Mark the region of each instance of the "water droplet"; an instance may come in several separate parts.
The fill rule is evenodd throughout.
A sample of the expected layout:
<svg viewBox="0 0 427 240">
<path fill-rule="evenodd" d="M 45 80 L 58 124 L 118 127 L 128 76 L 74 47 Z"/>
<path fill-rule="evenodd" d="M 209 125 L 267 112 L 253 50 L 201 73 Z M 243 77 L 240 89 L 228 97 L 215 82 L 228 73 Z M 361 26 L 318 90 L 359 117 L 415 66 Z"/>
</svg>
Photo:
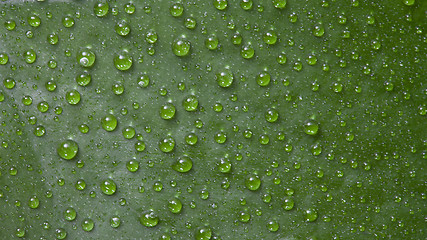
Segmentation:
<svg viewBox="0 0 427 240">
<path fill-rule="evenodd" d="M 250 59 L 254 56 L 255 52 L 253 48 L 250 44 L 245 44 L 247 45 L 243 45 L 240 52 L 242 57 L 245 59 Z"/>
<path fill-rule="evenodd" d="M 268 30 L 270 31 L 265 32 L 263 36 L 263 40 L 266 44 L 273 45 L 277 42 L 278 37 L 276 32 L 272 30 Z"/>
<path fill-rule="evenodd" d="M 131 29 L 129 24 L 124 20 L 120 20 L 115 26 L 115 31 L 118 35 L 122 36 L 126 36 L 130 33 Z"/>
<path fill-rule="evenodd" d="M 273 0 L 272 2 L 274 7 L 278 9 L 284 9 L 286 6 L 287 0 Z"/>
<path fill-rule="evenodd" d="M 209 228 L 201 228 L 197 230 L 195 236 L 195 240 L 210 240 L 212 236 L 212 230 Z"/>
<path fill-rule="evenodd" d="M 33 209 L 35 209 L 39 207 L 39 202 L 40 204 L 39 198 L 38 200 L 37 196 L 34 196 L 30 197 L 28 204 L 29 207 Z"/>
<path fill-rule="evenodd" d="M 213 0 L 213 4 L 216 9 L 220 10 L 224 10 L 226 9 L 228 5 L 228 1 L 226 0 Z"/>
<path fill-rule="evenodd" d="M 62 158 L 66 160 L 70 160 L 74 158 L 77 154 L 79 149 L 78 145 L 75 141 L 71 140 L 66 140 L 62 142 L 61 142 L 58 147 L 57 150 L 58 155 Z"/>
<path fill-rule="evenodd" d="M 91 74 L 86 71 L 84 72 L 83 73 L 76 76 L 76 80 L 77 84 L 84 87 L 88 85 L 91 81 Z"/>
<path fill-rule="evenodd" d="M 182 37 L 175 39 L 172 43 L 172 50 L 175 55 L 179 57 L 187 56 L 189 53 L 191 48 L 191 44 L 189 40 L 188 40 L 183 37 Z"/>
<path fill-rule="evenodd" d="M 219 163 L 218 167 L 220 171 L 220 172 L 225 173 L 229 173 L 231 171 L 232 167 L 232 165 L 229 159 L 225 158 L 222 158 Z"/>
<path fill-rule="evenodd" d="M 304 132 L 309 135 L 316 135 L 318 132 L 319 128 L 319 124 L 313 120 L 309 120 L 304 123 Z"/>
<path fill-rule="evenodd" d="M 29 16 L 27 20 L 28 20 L 28 24 L 33 27 L 39 27 L 41 23 L 41 20 L 39 16 L 33 15 L 31 16 Z"/>
<path fill-rule="evenodd" d="M 185 110 L 190 112 L 192 111 L 196 111 L 198 106 L 198 100 L 195 95 L 190 95 L 183 100 L 182 105 L 183 106 Z"/>
<path fill-rule="evenodd" d="M 118 70 L 123 71 L 129 70 L 132 67 L 133 63 L 133 58 L 126 52 L 128 51 L 124 51 L 121 53 L 116 55 L 113 60 L 114 65 Z"/>
<path fill-rule="evenodd" d="M 279 114 L 277 110 L 273 108 L 269 108 L 265 114 L 265 117 L 266 121 L 272 123 L 277 121 L 279 117 Z"/>
<path fill-rule="evenodd" d="M 159 219 L 157 215 L 155 214 L 153 210 L 149 210 L 149 211 L 144 212 L 142 216 L 140 218 L 140 222 L 143 226 L 148 227 L 154 227 L 159 223 Z"/>
<path fill-rule="evenodd" d="M 92 231 L 95 225 L 94 221 L 91 219 L 88 218 L 83 220 L 81 225 L 83 230 L 87 232 L 88 232 Z"/>
<path fill-rule="evenodd" d="M 126 165 L 127 169 L 131 172 L 136 172 L 139 168 L 139 162 L 135 160 L 131 160 L 127 162 Z"/>
<path fill-rule="evenodd" d="M 209 50 L 213 50 L 217 49 L 219 42 L 219 40 L 217 36 L 212 34 L 213 35 L 209 35 L 205 41 L 205 47 L 209 49 Z"/>
<path fill-rule="evenodd" d="M 312 222 L 316 220 L 318 216 L 317 211 L 313 209 L 307 209 L 304 213 L 304 221 L 307 222 Z"/>
<path fill-rule="evenodd" d="M 119 217 L 115 216 L 113 216 L 112 218 L 111 216 L 110 222 L 110 226 L 113 228 L 117 228 L 119 227 L 121 223 L 121 219 Z"/>
<path fill-rule="evenodd" d="M 284 199 L 282 207 L 283 209 L 288 211 L 293 209 L 294 207 L 294 200 L 291 198 L 285 198 L 285 201 Z"/>
<path fill-rule="evenodd" d="M 66 93 L 66 101 L 71 105 L 75 105 L 79 103 L 81 98 L 81 97 L 80 93 L 76 90 L 71 90 Z"/>
<path fill-rule="evenodd" d="M 279 231 L 279 223 L 275 221 L 268 221 L 267 223 L 267 227 L 268 231 L 273 232 L 277 232 L 278 229 Z"/>
<path fill-rule="evenodd" d="M 271 80 L 271 77 L 269 73 L 265 71 L 264 71 L 260 73 L 259 73 L 256 78 L 256 81 L 258 85 L 263 87 L 268 86 Z"/>
<path fill-rule="evenodd" d="M 82 191 L 80 190 L 84 190 L 86 187 L 86 182 L 82 179 L 80 179 L 76 182 L 75 187 L 76 189 Z"/>
<path fill-rule="evenodd" d="M 240 2 L 240 6 L 243 10 L 247 10 L 246 11 L 251 9 L 253 5 L 253 1 L 251 0 L 241 0 Z"/>
<path fill-rule="evenodd" d="M 103 129 L 110 132 L 115 130 L 117 126 L 118 122 L 117 123 L 117 118 L 113 115 L 111 114 L 109 114 L 107 115 L 101 119 L 101 125 Z"/>
<path fill-rule="evenodd" d="M 172 137 L 168 137 L 163 139 L 159 142 L 159 147 L 162 152 L 168 153 L 172 151 L 174 151 L 173 150 L 175 146 L 175 141 Z"/>
<path fill-rule="evenodd" d="M 64 212 L 64 216 L 65 220 L 69 221 L 73 221 L 76 218 L 77 214 L 76 210 L 74 208 L 71 207 L 67 208 Z"/>
<path fill-rule="evenodd" d="M 167 120 L 172 119 L 175 115 L 175 110 L 176 112 L 175 106 L 171 103 L 167 103 L 162 106 L 161 105 L 160 111 L 159 113 L 161 118 Z"/>
<path fill-rule="evenodd" d="M 408 6 L 411 6 L 415 4 L 415 0 L 402 0 L 403 3 Z"/>
<path fill-rule="evenodd" d="M 224 88 L 229 87 L 232 85 L 234 78 L 233 74 L 227 67 L 225 70 L 220 72 L 216 74 L 216 80 L 219 86 Z"/>
<path fill-rule="evenodd" d="M 23 56 L 26 63 L 31 64 L 35 62 L 37 57 L 36 52 L 32 49 L 25 51 L 23 55 Z"/>
<path fill-rule="evenodd" d="M 93 66 L 94 63 L 96 59 L 95 53 L 90 50 L 86 49 L 78 52 L 78 53 L 76 56 L 77 62 L 83 67 L 87 68 Z"/>
<path fill-rule="evenodd" d="M 185 140 L 187 144 L 192 146 L 196 144 L 198 142 L 198 138 L 196 134 L 192 133 L 188 134 L 185 138 Z"/>
<path fill-rule="evenodd" d="M 193 165 L 192 160 L 187 156 L 180 156 L 177 161 L 172 165 L 172 169 L 176 171 L 181 173 L 185 173 L 191 170 Z"/>
<path fill-rule="evenodd" d="M 62 23 L 64 27 L 69 28 L 73 27 L 75 23 L 75 21 L 72 17 L 68 16 L 67 16 L 62 19 Z"/>
<path fill-rule="evenodd" d="M 176 198 L 169 200 L 168 205 L 168 207 L 171 212 L 176 214 L 181 212 L 182 208 L 182 204 L 180 200 Z"/>
<path fill-rule="evenodd" d="M 184 24 L 187 29 L 193 29 L 197 26 L 197 22 L 195 18 L 193 17 L 187 17 L 186 19 L 185 17 Z"/>
<path fill-rule="evenodd" d="M 117 187 L 115 182 L 111 179 L 107 179 L 103 181 L 102 181 L 100 185 L 101 191 L 106 195 L 113 195 L 116 191 Z"/>
<path fill-rule="evenodd" d="M 155 44 L 157 42 L 158 38 L 158 37 L 157 33 L 153 30 L 149 30 L 146 34 L 146 38 L 145 38 L 147 42 L 151 44 Z"/>
<path fill-rule="evenodd" d="M 256 175 L 252 175 L 248 177 L 247 177 L 245 181 L 245 184 L 246 188 L 252 191 L 254 191 L 258 190 L 261 184 L 261 182 L 260 178 Z"/>
<path fill-rule="evenodd" d="M 323 26 L 321 25 L 315 25 L 313 29 L 313 35 L 317 37 L 322 37 L 324 34 L 325 30 Z"/>
<path fill-rule="evenodd" d="M 184 12 L 184 8 L 183 4 L 179 3 L 176 3 L 172 5 L 169 10 L 170 10 L 170 14 L 174 17 L 178 17 L 182 16 L 183 12 Z"/>
<path fill-rule="evenodd" d="M 227 138 L 226 134 L 223 132 L 219 132 L 214 135 L 214 139 L 217 143 L 222 144 L 226 142 Z"/>
<path fill-rule="evenodd" d="M 108 2 L 102 2 L 98 1 L 100 2 L 95 3 L 93 10 L 94 10 L 94 14 L 98 17 L 103 17 L 107 15 L 109 10 L 109 6 Z"/>
<path fill-rule="evenodd" d="M 0 53 L 0 65 L 4 65 L 8 63 L 9 59 L 9 56 L 5 53 Z"/>
</svg>

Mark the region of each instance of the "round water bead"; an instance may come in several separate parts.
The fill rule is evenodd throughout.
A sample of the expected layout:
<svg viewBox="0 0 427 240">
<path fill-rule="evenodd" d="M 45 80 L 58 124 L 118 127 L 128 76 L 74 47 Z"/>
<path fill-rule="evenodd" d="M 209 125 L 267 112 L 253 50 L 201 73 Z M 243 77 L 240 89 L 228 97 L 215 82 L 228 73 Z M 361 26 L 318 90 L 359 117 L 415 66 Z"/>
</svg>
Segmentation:
<svg viewBox="0 0 427 240">
<path fill-rule="evenodd" d="M 36 52 L 32 49 L 25 51 L 23 55 L 24 59 L 26 63 L 31 64 L 35 62 L 37 57 Z"/>
<path fill-rule="evenodd" d="M 196 144 L 198 141 L 198 136 L 196 134 L 192 133 L 188 134 L 185 138 L 185 140 L 187 144 L 192 146 Z"/>
<path fill-rule="evenodd" d="M 213 4 L 216 9 L 220 10 L 224 10 L 226 9 L 228 5 L 228 1 L 226 0 L 213 0 Z"/>
<path fill-rule="evenodd" d="M 246 11 L 251 9 L 253 5 L 253 1 L 251 0 L 241 0 L 240 2 L 240 6 L 243 10 L 247 10 Z"/>
<path fill-rule="evenodd" d="M 287 0 L 273 0 L 272 2 L 274 7 L 278 9 L 284 9 L 286 6 Z"/>
<path fill-rule="evenodd" d="M 110 226 L 114 228 L 118 228 L 119 227 L 121 223 L 121 219 L 119 217 L 115 216 L 113 216 L 112 218 L 111 216 L 110 222 Z"/>
<path fill-rule="evenodd" d="M 189 53 L 191 48 L 191 44 L 189 40 L 188 40 L 183 37 L 182 37 L 175 39 L 172 43 L 172 50 L 175 55 L 180 57 L 187 56 Z"/>
<path fill-rule="evenodd" d="M 309 120 L 304 123 L 304 132 L 309 135 L 315 135 L 317 134 L 319 129 L 319 125 L 316 121 L 312 120 Z"/>
<path fill-rule="evenodd" d="M 250 44 L 245 44 L 247 45 L 243 45 L 240 52 L 242 57 L 245 59 L 250 59 L 254 56 L 255 52 L 253 48 Z"/>
<path fill-rule="evenodd" d="M 175 198 L 168 201 L 168 207 L 171 212 L 176 214 L 181 212 L 182 208 L 182 203 L 179 199 Z"/>
<path fill-rule="evenodd" d="M 30 198 L 28 204 L 29 207 L 33 209 L 35 209 L 39 207 L 40 202 L 38 198 L 36 197 L 38 196 L 33 196 L 31 197 Z"/>
<path fill-rule="evenodd" d="M 214 50 L 218 48 L 219 40 L 217 36 L 215 35 L 210 35 L 210 37 L 209 35 L 205 41 L 205 45 L 207 49 L 208 48 L 210 50 Z"/>
<path fill-rule="evenodd" d="M 274 232 L 278 231 L 279 227 L 279 224 L 275 221 L 268 221 L 267 224 L 267 228 L 270 232 Z"/>
<path fill-rule="evenodd" d="M 66 140 L 62 142 L 61 142 L 57 148 L 57 152 L 60 157 L 64 159 L 69 160 L 73 159 L 77 154 L 79 149 L 78 145 L 75 141 L 71 140 Z"/>
<path fill-rule="evenodd" d="M 122 52 L 124 53 L 117 54 L 114 58 L 113 61 L 114 65 L 118 70 L 123 71 L 129 70 L 132 66 L 133 62 L 133 58 L 126 52 Z"/>
<path fill-rule="evenodd" d="M 83 87 L 88 85 L 91 81 L 91 74 L 86 71 L 76 76 L 76 81 L 78 85 L 83 86 Z"/>
<path fill-rule="evenodd" d="M 268 72 L 264 71 L 260 73 L 259 73 L 256 78 L 256 81 L 258 85 L 263 87 L 268 86 L 271 80 L 271 76 Z"/>
<path fill-rule="evenodd" d="M 182 16 L 182 15 L 184 11 L 184 7 L 182 3 L 176 3 L 172 5 L 169 10 L 170 10 L 170 14 L 174 17 L 178 17 Z"/>
<path fill-rule="evenodd" d="M 186 19 L 185 17 L 184 24 L 187 29 L 195 29 L 197 25 L 197 22 L 195 18 L 193 17 L 187 17 Z"/>
<path fill-rule="evenodd" d="M 146 227 L 154 227 L 159 223 L 159 219 L 157 215 L 155 214 L 153 210 L 150 210 L 143 213 L 143 215 L 139 218 L 141 224 Z"/>
<path fill-rule="evenodd" d="M 239 221 L 246 223 L 247 222 L 251 219 L 251 215 L 248 213 L 244 212 L 240 212 L 238 216 Z"/>
<path fill-rule="evenodd" d="M 64 27 L 69 28 L 73 27 L 75 23 L 75 21 L 72 17 L 68 16 L 67 16 L 62 19 L 62 23 Z"/>
<path fill-rule="evenodd" d="M 175 145 L 175 141 L 172 137 L 168 137 L 163 139 L 159 142 L 159 147 L 162 152 L 168 153 L 172 151 L 174 149 Z"/>
<path fill-rule="evenodd" d="M 95 53 L 88 49 L 86 49 L 78 52 L 76 56 L 77 61 L 82 67 L 86 67 L 87 68 L 93 66 L 94 63 L 96 59 Z"/>
<path fill-rule="evenodd" d="M 122 36 L 126 36 L 130 33 L 131 29 L 129 24 L 126 21 L 122 20 L 117 23 L 115 27 L 115 31 L 118 35 Z"/>
<path fill-rule="evenodd" d="M 232 85 L 234 78 L 233 74 L 229 69 L 225 69 L 225 70 L 220 72 L 216 74 L 216 80 L 219 86 L 224 88 L 229 87 Z"/>
<path fill-rule="evenodd" d="M 111 179 L 107 179 L 103 181 L 102 181 L 100 185 L 101 191 L 106 195 L 113 195 L 116 191 L 117 187 L 115 182 Z"/>
<path fill-rule="evenodd" d="M 75 90 L 68 91 L 66 94 L 66 100 L 69 104 L 74 105 L 78 104 L 80 101 L 81 97 L 80 93 L 77 90 L 73 89 Z"/>
<path fill-rule="evenodd" d="M 277 121 L 279 117 L 279 114 L 277 110 L 273 108 L 270 109 L 269 108 L 265 114 L 265 117 L 266 121 L 272 123 Z"/>
<path fill-rule="evenodd" d="M 41 20 L 39 16 L 33 15 L 31 16 L 29 16 L 27 20 L 28 20 L 28 24 L 33 27 L 39 27 L 41 23 Z"/>
<path fill-rule="evenodd" d="M 317 37 L 322 37 L 324 34 L 325 30 L 323 26 L 319 25 L 315 25 L 313 29 L 313 35 Z"/>
<path fill-rule="evenodd" d="M 245 181 L 245 184 L 246 188 L 252 191 L 254 191 L 258 190 L 261 184 L 261 182 L 260 178 L 256 175 L 252 175 L 248 177 L 247 177 Z"/>
<path fill-rule="evenodd" d="M 93 10 L 95 15 L 98 17 L 103 17 L 107 15 L 109 10 L 109 6 L 108 2 L 104 1 L 100 1 L 96 3 L 95 4 Z"/>
<path fill-rule="evenodd" d="M 176 171 L 181 173 L 185 173 L 191 170 L 193 165 L 192 160 L 187 156 L 182 156 L 178 158 L 176 162 L 172 165 L 172 169 Z"/>
<path fill-rule="evenodd" d="M 87 232 L 89 232 L 93 230 L 95 224 L 93 220 L 88 218 L 83 220 L 81 225 L 83 230 Z"/>
<path fill-rule="evenodd" d="M 223 132 L 219 132 L 214 135 L 214 139 L 217 143 L 222 144 L 226 142 L 227 138 L 226 134 Z"/>
<path fill-rule="evenodd" d="M 153 44 L 157 42 L 158 38 L 158 37 L 157 33 L 153 30 L 149 30 L 146 35 L 146 38 L 145 39 L 148 43 Z"/>
<path fill-rule="evenodd" d="M 307 222 L 312 222 L 316 220 L 318 216 L 317 211 L 314 209 L 307 209 L 304 213 L 304 221 Z"/>
<path fill-rule="evenodd" d="M 47 42 L 52 45 L 54 45 L 58 43 L 59 39 L 58 35 L 55 33 L 51 33 L 47 35 Z"/>
<path fill-rule="evenodd" d="M 263 41 L 267 44 L 272 45 L 276 43 L 278 37 L 276 32 L 272 30 L 270 30 L 266 32 L 265 33 L 263 36 Z"/>
<path fill-rule="evenodd" d="M 8 63 L 9 59 L 8 55 L 5 53 L 0 53 L 0 65 L 4 65 Z"/>
<path fill-rule="evenodd" d="M 118 124 L 117 119 L 114 115 L 110 114 L 107 115 L 101 119 L 101 125 L 103 129 L 110 132 L 110 131 L 114 131 L 116 129 L 117 125 Z"/>
<path fill-rule="evenodd" d="M 64 216 L 65 220 L 69 221 L 73 221 L 76 218 L 77 214 L 76 210 L 74 208 L 71 207 L 67 208 L 64 212 Z"/>
<path fill-rule="evenodd" d="M 167 103 L 162 106 L 161 107 L 159 113 L 161 118 L 167 120 L 172 119 L 175 115 L 176 110 L 174 105 L 171 103 Z"/>
<path fill-rule="evenodd" d="M 205 228 L 200 228 L 196 231 L 195 238 L 197 240 L 210 240 L 212 237 L 212 230 L 209 228 L 203 227 Z"/>
<path fill-rule="evenodd" d="M 143 88 L 149 87 L 148 86 L 150 82 L 150 79 L 148 75 L 144 74 L 140 76 L 137 79 L 138 86 L 142 87 Z"/>
<path fill-rule="evenodd" d="M 136 132 L 134 128 L 130 126 L 126 127 L 122 130 L 122 133 L 123 137 L 127 139 L 131 139 L 135 136 Z"/>
<path fill-rule="evenodd" d="M 190 95 L 183 100 L 182 105 L 183 106 L 185 110 L 190 112 L 192 111 L 196 111 L 198 106 L 198 100 L 195 95 Z"/>
</svg>

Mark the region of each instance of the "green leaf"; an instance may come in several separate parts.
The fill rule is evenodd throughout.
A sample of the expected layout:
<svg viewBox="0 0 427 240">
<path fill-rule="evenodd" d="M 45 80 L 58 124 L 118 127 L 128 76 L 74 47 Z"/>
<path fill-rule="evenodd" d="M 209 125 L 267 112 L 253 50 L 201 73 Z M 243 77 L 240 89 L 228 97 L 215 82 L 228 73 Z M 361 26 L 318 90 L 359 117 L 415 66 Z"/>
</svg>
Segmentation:
<svg viewBox="0 0 427 240">
<path fill-rule="evenodd" d="M 112 1 L 2 1 L 0 20 L 4 25 L 0 27 L 0 143 L 0 239 L 105 239 L 382 239 L 422 239 L 425 235 L 426 174 L 424 170 L 427 150 L 426 127 L 426 2 L 417 0 L 371 1 L 364 0 L 342 1 L 251 1 Z"/>
</svg>

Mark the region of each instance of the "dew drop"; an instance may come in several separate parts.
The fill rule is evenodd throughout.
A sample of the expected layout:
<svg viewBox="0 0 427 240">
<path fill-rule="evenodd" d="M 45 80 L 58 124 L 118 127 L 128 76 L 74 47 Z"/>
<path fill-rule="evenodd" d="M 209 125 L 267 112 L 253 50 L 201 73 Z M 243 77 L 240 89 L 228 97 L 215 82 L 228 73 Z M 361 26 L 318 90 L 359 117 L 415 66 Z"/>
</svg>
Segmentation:
<svg viewBox="0 0 427 240">
<path fill-rule="evenodd" d="M 66 140 L 62 142 L 61 142 L 58 147 L 57 150 L 58 155 L 62 158 L 66 160 L 70 160 L 74 158 L 77 154 L 79 149 L 78 145 L 75 141 L 71 140 Z"/>
<path fill-rule="evenodd" d="M 111 179 L 107 179 L 103 181 L 102 181 L 100 185 L 100 188 L 103 194 L 104 193 L 106 195 L 113 195 L 116 191 L 117 187 L 115 182 Z"/>
</svg>

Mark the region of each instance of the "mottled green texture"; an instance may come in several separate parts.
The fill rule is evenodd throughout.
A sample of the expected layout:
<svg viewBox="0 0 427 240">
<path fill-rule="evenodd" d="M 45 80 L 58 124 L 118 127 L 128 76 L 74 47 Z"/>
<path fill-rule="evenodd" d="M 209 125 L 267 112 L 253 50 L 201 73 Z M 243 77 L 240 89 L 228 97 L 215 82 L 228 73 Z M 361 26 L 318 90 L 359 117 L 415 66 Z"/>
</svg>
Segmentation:
<svg viewBox="0 0 427 240">
<path fill-rule="evenodd" d="M 426 0 L 369 1 L 365 0 L 340 1 L 252 0 L 160 1 L 156 0 L 95 2 L 90 1 L 3 1 L 0 5 L 0 239 L 140 239 L 309 239 L 424 239 L 426 226 L 426 178 L 425 163 L 427 156 L 426 121 Z M 57 150 L 61 143 L 72 139 L 78 146 L 78 151 L 61 159 Z M 306 127 L 308 121 L 318 124 L 317 130 Z"/>
</svg>

